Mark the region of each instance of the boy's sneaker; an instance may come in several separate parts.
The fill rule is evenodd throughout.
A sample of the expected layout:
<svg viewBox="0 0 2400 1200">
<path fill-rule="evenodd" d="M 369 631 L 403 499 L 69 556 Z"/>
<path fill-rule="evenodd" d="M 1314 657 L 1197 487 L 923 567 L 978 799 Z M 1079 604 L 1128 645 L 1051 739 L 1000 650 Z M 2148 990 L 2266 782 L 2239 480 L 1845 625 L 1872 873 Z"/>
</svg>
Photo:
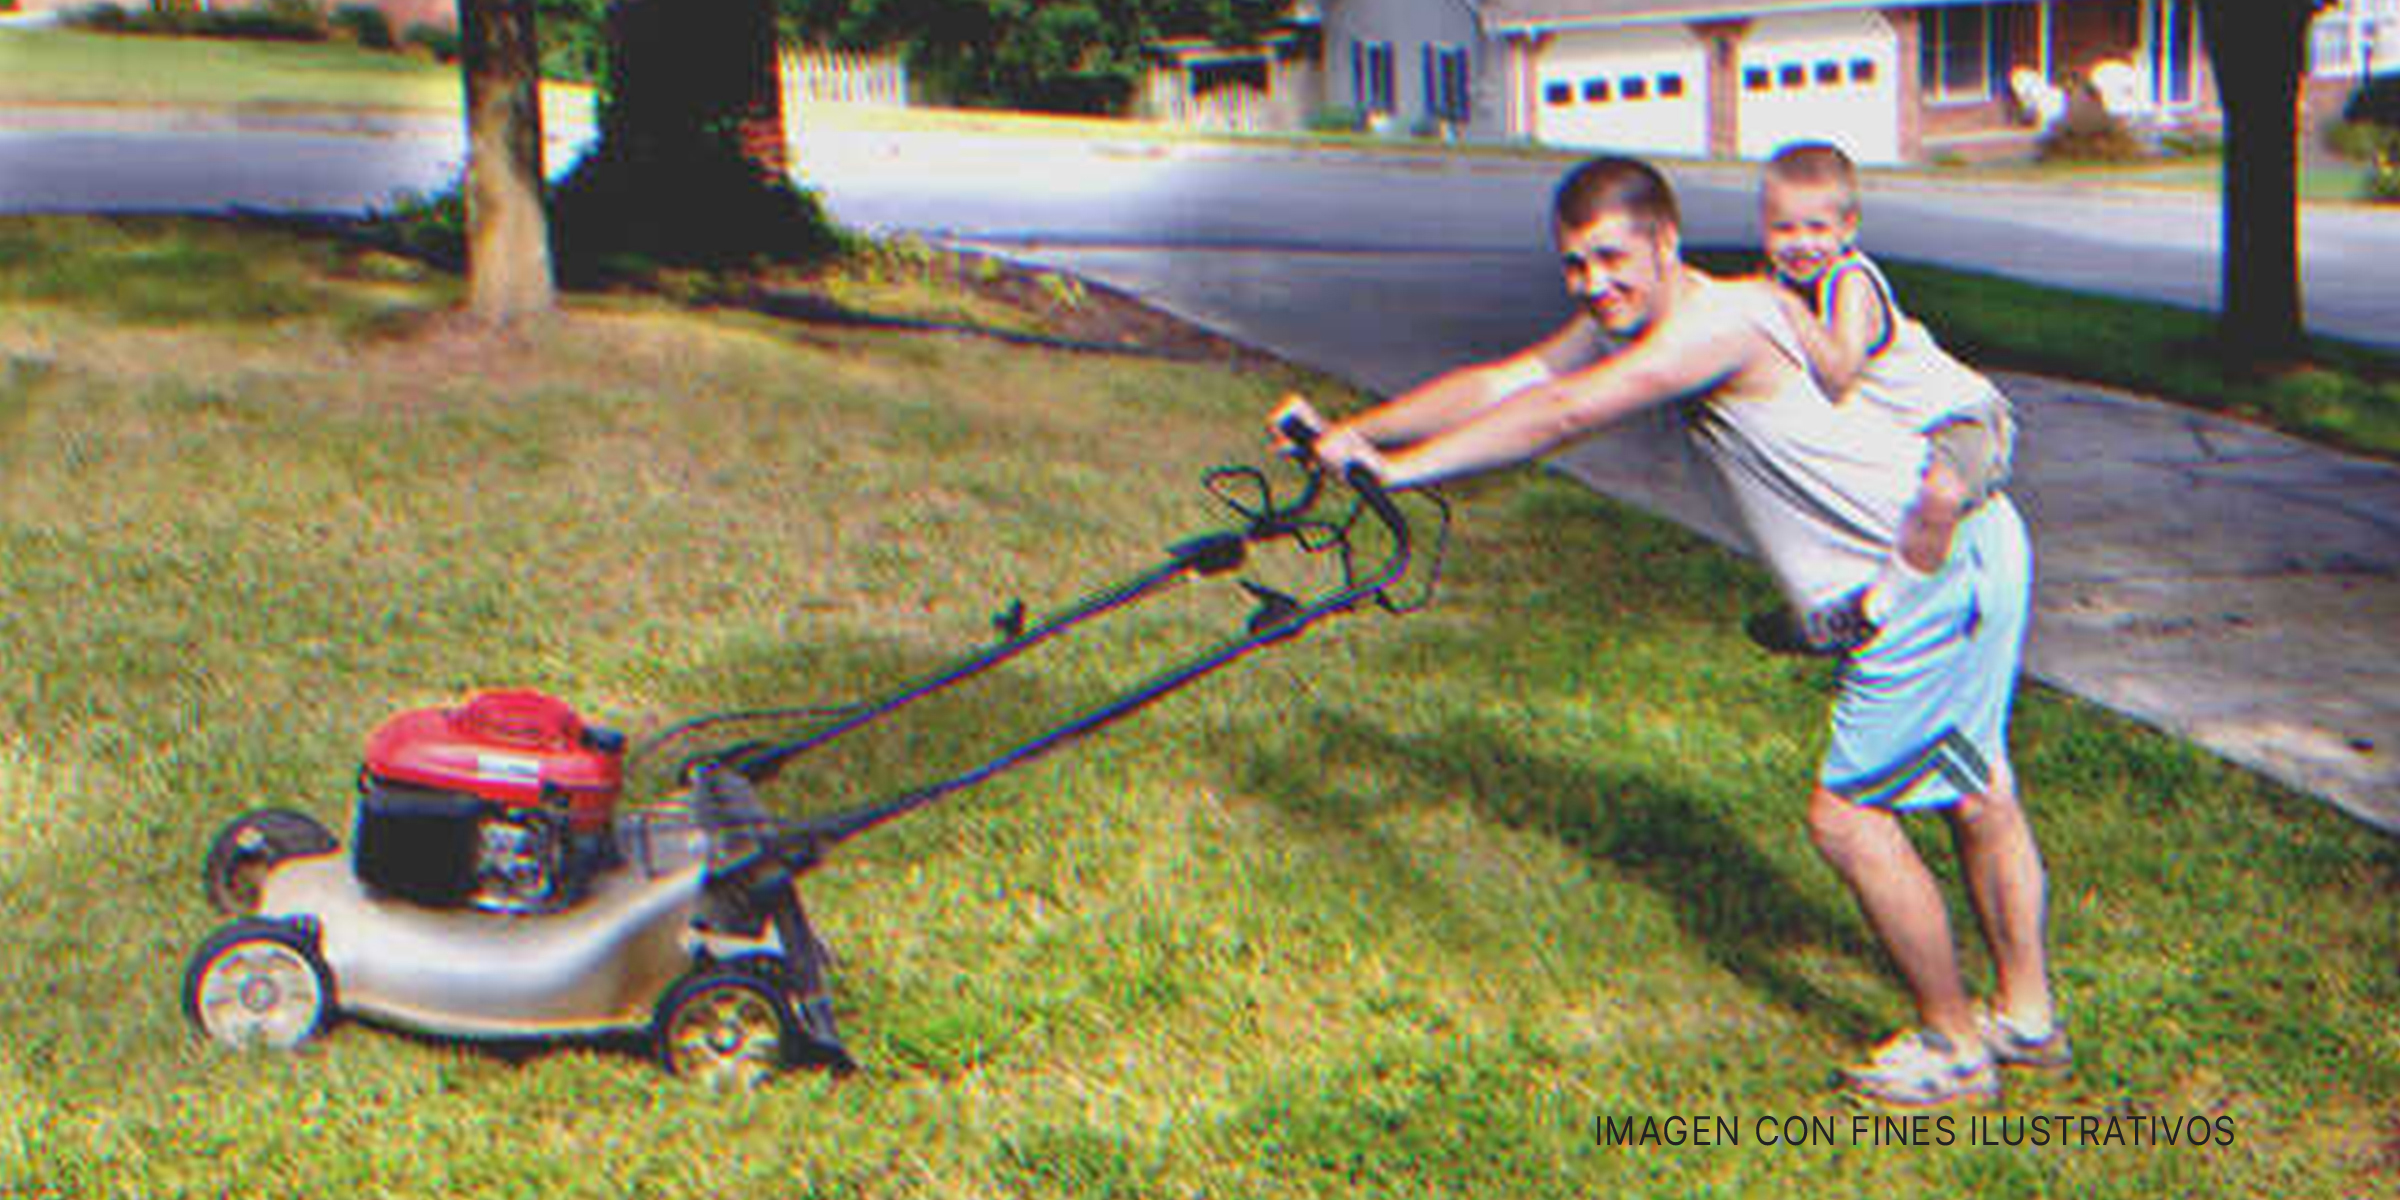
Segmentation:
<svg viewBox="0 0 2400 1200">
<path fill-rule="evenodd" d="M 2072 1046 L 2065 1032 L 2054 1021 L 2051 1029 L 2041 1037 L 2030 1037 L 2006 1017 L 1993 1012 L 1987 1005 L 1979 1005 L 1974 1016 L 1983 1046 L 1994 1062 L 2003 1067 L 2045 1073 L 2067 1073 L 2073 1066 Z"/>
<path fill-rule="evenodd" d="M 1840 1068 L 1839 1087 L 1852 1099 L 1898 1108 L 1924 1108 L 1960 1103 L 1992 1103 L 2001 1097 L 2001 1078 L 1991 1055 L 1980 1046 L 1961 1048 L 1932 1030 L 1911 1030 L 1895 1035 L 1877 1047 L 1864 1063 Z"/>
</svg>

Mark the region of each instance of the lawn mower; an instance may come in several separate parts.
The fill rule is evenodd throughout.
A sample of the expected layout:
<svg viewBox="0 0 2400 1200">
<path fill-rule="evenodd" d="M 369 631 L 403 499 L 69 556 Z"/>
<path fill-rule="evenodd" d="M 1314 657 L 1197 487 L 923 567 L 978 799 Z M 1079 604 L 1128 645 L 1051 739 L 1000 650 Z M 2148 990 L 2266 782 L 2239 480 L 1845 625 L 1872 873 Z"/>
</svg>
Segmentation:
<svg viewBox="0 0 2400 1200">
<path fill-rule="evenodd" d="M 1442 528 L 1404 597 L 1397 590 L 1411 571 L 1411 521 L 1366 471 L 1348 473 L 1345 506 L 1308 453 L 1313 418 L 1288 412 L 1277 423 L 1305 465 L 1298 499 L 1279 506 L 1263 469 L 1218 467 L 1204 481 L 1241 523 L 1171 545 L 1163 563 L 1029 626 L 1020 602 L 994 620 L 1001 640 L 887 696 L 835 708 L 780 710 L 807 719 L 801 736 L 688 750 L 673 765 L 668 793 L 654 804 L 620 805 L 629 761 L 665 761 L 667 748 L 700 745 L 706 732 L 760 713 L 711 714 L 674 725 L 629 751 L 624 735 L 586 722 L 568 703 L 532 690 L 498 690 L 390 717 L 367 739 L 349 852 L 318 822 L 295 809 L 259 809 L 236 818 L 213 841 L 204 864 L 209 901 L 232 919 L 194 952 L 182 984 L 183 1009 L 210 1040 L 237 1045 L 297 1048 L 343 1016 L 444 1038 L 511 1040 L 644 1034 L 668 1071 L 721 1084 L 750 1084 L 797 1065 L 851 1069 L 828 996 L 828 955 L 803 910 L 795 884 L 839 843 L 1106 726 L 1260 649 L 1287 641 L 1326 618 L 1371 606 L 1404 613 L 1430 600 L 1447 531 L 1447 508 L 1431 498 Z M 1084 623 L 1151 598 L 1188 579 L 1238 572 L 1253 545 L 1280 540 L 1339 559 L 1340 584 L 1306 600 L 1240 577 L 1255 605 L 1240 635 L 965 771 L 891 796 L 800 821 L 772 816 L 757 792 L 784 764 L 989 670 Z M 1352 543 L 1370 514 L 1390 548 L 1366 571 Z"/>
</svg>

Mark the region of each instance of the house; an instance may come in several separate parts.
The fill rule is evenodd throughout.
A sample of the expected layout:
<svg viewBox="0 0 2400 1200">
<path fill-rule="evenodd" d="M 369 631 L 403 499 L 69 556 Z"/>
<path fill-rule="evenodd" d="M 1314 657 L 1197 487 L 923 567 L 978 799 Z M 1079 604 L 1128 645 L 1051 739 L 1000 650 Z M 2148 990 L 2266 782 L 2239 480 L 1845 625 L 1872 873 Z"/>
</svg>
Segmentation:
<svg viewBox="0 0 2400 1200">
<path fill-rule="evenodd" d="M 2376 73 L 2400 71 L 2400 0 L 2341 0 L 2317 16 L 2311 27 L 2310 68 L 2312 80 L 2357 80 Z"/>
<path fill-rule="evenodd" d="M 1898 163 L 1954 153 L 1982 155 L 2029 148 L 2065 93 L 2082 90 L 2098 70 L 2111 107 L 2141 126 L 2209 128 L 2218 123 L 2214 84 L 2198 31 L 2196 0 L 1919 0 L 1904 5 L 1863 0 L 1327 0 L 1323 21 L 1328 99 L 1384 114 L 1390 127 L 1413 129 L 1430 120 L 1467 137 L 1652 154 L 1760 158 L 1792 138 L 1820 138 L 1841 144 L 1863 163 Z"/>
<path fill-rule="evenodd" d="M 1301 6 L 1283 28 L 1253 45 L 1226 48 L 1199 36 L 1152 43 L 1146 48 L 1151 61 L 1134 104 L 1137 116 L 1183 126 L 1241 132 L 1288 131 L 1304 128 L 1322 102 L 1321 53 L 1315 10 Z"/>
</svg>

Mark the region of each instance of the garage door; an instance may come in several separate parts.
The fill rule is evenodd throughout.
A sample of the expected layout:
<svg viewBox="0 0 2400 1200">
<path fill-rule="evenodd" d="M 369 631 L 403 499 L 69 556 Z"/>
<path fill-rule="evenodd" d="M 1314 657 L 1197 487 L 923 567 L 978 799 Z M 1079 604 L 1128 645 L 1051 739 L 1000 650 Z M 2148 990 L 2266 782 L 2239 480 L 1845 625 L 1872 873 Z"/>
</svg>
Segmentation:
<svg viewBox="0 0 2400 1200">
<path fill-rule="evenodd" d="M 1543 50 L 1536 66 L 1535 131 L 1538 141 L 1553 145 L 1643 153 L 1703 156 L 1707 149 L 1705 60 L 1701 44 L 1684 29 L 1679 27 L 1560 35 Z"/>
<path fill-rule="evenodd" d="M 1873 12 L 1834 12 L 1759 20 L 1743 38 L 1738 58 L 1738 151 L 1744 158 L 1764 158 L 1789 141 L 1807 139 L 1833 142 L 1861 163 L 1891 164 L 1900 161 L 1899 67 L 1896 35 L 1880 15 Z"/>
</svg>

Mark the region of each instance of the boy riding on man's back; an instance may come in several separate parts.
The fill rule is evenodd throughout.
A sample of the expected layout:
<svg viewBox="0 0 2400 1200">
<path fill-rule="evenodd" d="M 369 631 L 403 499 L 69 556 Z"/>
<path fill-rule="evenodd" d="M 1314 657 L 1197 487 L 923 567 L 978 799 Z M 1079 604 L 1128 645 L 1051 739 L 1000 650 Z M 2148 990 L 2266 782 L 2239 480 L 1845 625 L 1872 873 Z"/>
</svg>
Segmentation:
<svg viewBox="0 0 2400 1200">
<path fill-rule="evenodd" d="M 1836 404 L 1866 404 L 1928 438 L 1931 455 L 1892 552 L 1855 606 L 1810 615 L 1795 634 L 1808 649 L 1825 652 L 1850 648 L 1911 603 L 1947 558 L 1958 524 L 2008 480 L 2013 454 L 2014 424 L 2007 400 L 1989 381 L 1942 350 L 1924 327 L 1901 311 L 1881 270 L 1855 244 L 1860 216 L 1855 168 L 1841 149 L 1825 143 L 1795 143 L 1779 151 L 1765 167 L 1760 190 L 1765 251 L 1819 385 Z M 1765 639 L 1786 644 L 1796 636 L 1786 631 Z"/>
</svg>

